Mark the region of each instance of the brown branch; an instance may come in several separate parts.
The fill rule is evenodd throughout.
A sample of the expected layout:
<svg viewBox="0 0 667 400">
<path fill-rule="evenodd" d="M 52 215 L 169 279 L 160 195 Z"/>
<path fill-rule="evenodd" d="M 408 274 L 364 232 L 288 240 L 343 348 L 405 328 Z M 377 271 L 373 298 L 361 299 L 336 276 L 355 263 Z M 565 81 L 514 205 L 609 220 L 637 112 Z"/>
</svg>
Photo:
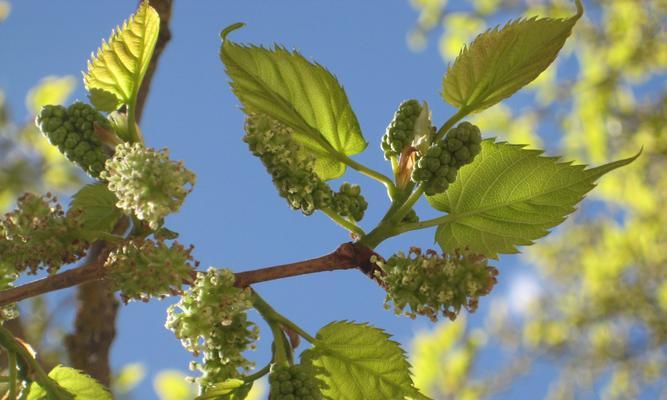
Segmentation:
<svg viewBox="0 0 667 400">
<path fill-rule="evenodd" d="M 141 87 L 138 94 L 136 106 L 136 112 L 135 117 L 137 124 L 141 119 L 153 78 L 157 68 L 158 62 L 161 56 L 172 36 L 169 26 L 172 12 L 172 0 L 150 0 L 150 4 L 157 12 L 160 18 L 160 27 L 158 36 L 152 57 L 148 67 Z"/>
<path fill-rule="evenodd" d="M 371 256 L 375 254 L 372 250 L 356 243 L 344 243 L 333 252 L 320 257 L 298 262 L 257 269 L 236 273 L 236 279 L 235 286 L 244 287 L 257 283 L 306 274 L 356 268 L 368 276 L 374 278 L 374 266 L 370 261 Z M 95 261 L 82 266 L 20 286 L 0 291 L 0 306 L 5 305 L 50 292 L 90 282 L 104 279 L 106 271 L 101 262 Z"/>
<path fill-rule="evenodd" d="M 82 266 L 54 275 L 16 287 L 4 290 L 0 292 L 0 305 L 4 306 L 13 303 L 43 294 L 75 286 L 104 278 L 105 272 L 98 262 L 92 262 Z"/>
</svg>

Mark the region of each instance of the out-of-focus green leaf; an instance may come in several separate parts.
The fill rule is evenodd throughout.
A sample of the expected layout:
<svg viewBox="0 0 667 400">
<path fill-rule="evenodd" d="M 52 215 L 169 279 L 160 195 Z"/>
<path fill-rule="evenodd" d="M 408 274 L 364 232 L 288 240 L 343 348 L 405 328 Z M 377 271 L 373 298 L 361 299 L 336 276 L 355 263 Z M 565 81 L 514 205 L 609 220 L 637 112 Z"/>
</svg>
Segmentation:
<svg viewBox="0 0 667 400">
<path fill-rule="evenodd" d="M 31 114 L 36 114 L 44 105 L 57 105 L 64 104 L 69 97 L 76 86 L 76 82 L 74 76 L 64 76 L 62 77 L 50 76 L 41 80 L 40 83 L 29 91 L 26 97 L 26 106 Z"/>
<path fill-rule="evenodd" d="M 165 370 L 158 373 L 154 379 L 153 384 L 155 390 L 160 400 L 191 400 L 196 397 L 196 393 L 194 385 L 186 380 L 186 375 L 179 371 L 173 370 Z"/>
</svg>

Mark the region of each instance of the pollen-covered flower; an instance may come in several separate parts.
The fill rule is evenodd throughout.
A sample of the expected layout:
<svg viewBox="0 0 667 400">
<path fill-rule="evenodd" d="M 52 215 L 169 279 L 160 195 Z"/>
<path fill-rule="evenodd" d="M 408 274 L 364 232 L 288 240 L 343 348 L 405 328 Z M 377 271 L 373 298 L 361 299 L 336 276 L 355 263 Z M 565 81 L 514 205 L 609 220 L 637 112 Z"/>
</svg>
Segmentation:
<svg viewBox="0 0 667 400">
<path fill-rule="evenodd" d="M 239 369 L 248 370 L 254 365 L 241 354 L 253 346 L 258 337 L 258 328 L 247 319 L 247 312 L 252 306 L 250 289 L 241 289 L 234 286 L 235 276 L 231 270 L 210 268 L 205 272 L 199 272 L 195 281 L 189 290 L 183 294 L 179 302 L 169 307 L 166 327 L 174 332 L 185 348 L 196 355 L 202 354 L 203 358 L 201 362 L 194 362 L 191 366 L 204 374 L 196 380 L 203 386 L 240 376 Z"/>
<path fill-rule="evenodd" d="M 147 222 L 152 229 L 158 229 L 164 217 L 171 213 L 178 211 L 186 196 L 191 192 L 195 182 L 195 174 L 186 168 L 183 163 L 171 160 L 167 149 L 157 150 L 147 148 L 138 143 L 124 143 L 117 146 L 113 157 L 107 161 L 100 177 L 108 182 L 108 187 L 118 197 L 117 207 L 132 213 L 138 218 Z"/>
<path fill-rule="evenodd" d="M 418 314 L 427 316 L 435 322 L 439 313 L 454 320 L 462 307 L 473 313 L 477 308 L 479 297 L 487 295 L 496 283 L 497 269 L 488 265 L 485 257 L 464 251 L 458 251 L 450 255 L 440 255 L 431 249 L 423 253 L 419 248 L 411 248 L 407 256 L 401 251 L 385 261 L 374 259 L 383 272 L 376 272 L 376 276 L 383 282 L 387 292 L 385 303 L 388 308 L 392 301 L 397 314 L 404 314 L 413 318 Z"/>
</svg>

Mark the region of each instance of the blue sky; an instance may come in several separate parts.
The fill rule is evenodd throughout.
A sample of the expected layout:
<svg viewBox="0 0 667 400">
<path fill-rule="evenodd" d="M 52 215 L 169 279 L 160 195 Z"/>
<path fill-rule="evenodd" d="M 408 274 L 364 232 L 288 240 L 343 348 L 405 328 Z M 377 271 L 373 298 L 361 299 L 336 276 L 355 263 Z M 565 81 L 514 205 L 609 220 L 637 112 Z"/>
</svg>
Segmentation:
<svg viewBox="0 0 667 400">
<path fill-rule="evenodd" d="M 181 233 L 180 242 L 196 246 L 194 254 L 204 267 L 213 266 L 242 270 L 305 259 L 325 254 L 349 239 L 347 233 L 320 214 L 308 217 L 289 209 L 275 191 L 261 163 L 249 153 L 241 139 L 243 119 L 237 99 L 231 94 L 219 56 L 219 30 L 241 20 L 248 25 L 232 34 L 235 41 L 268 45 L 276 42 L 301 51 L 307 57 L 324 65 L 342 81 L 369 144 L 367 151 L 354 158 L 384 172 L 390 171 L 379 150 L 379 141 L 397 105 L 406 98 L 416 98 L 430 102 L 435 123 L 442 123 L 454 110 L 439 98 L 440 82 L 446 67 L 433 42 L 424 52 L 416 54 L 407 48 L 405 37 L 417 16 L 408 1 L 287 1 L 175 1 L 172 28 L 173 40 L 162 57 L 141 126 L 148 146 L 171 149 L 172 158 L 181 160 L 198 175 L 196 187 L 179 214 L 168 218 L 168 227 Z M 17 119 L 29 118 L 23 102 L 26 92 L 46 75 L 76 75 L 85 69 L 86 58 L 134 8 L 136 1 L 83 1 L 51 2 L 24 0 L 13 2 L 11 17 L 0 26 L 0 83 Z M 312 333 L 330 321 L 345 319 L 365 321 L 389 331 L 397 341 L 407 344 L 417 331 L 431 327 L 430 321 L 398 318 L 383 309 L 384 292 L 356 270 L 315 275 L 256 285 L 256 289 L 281 312 Z M 147 364 L 150 377 L 163 368 L 185 369 L 192 356 L 185 352 L 171 333 L 163 328 L 166 308 L 173 300 L 129 304 L 120 310 L 119 331 L 112 358 L 115 368 L 134 361 Z M 383 186 L 350 170 L 343 180 L 361 184 L 370 206 L 362 225 L 370 229 L 389 205 Z M 433 246 L 433 229 L 394 238 L 377 249 L 384 256 L 416 245 L 424 248 Z M 517 389 L 498 398 L 517 396 L 541 397 L 549 374 L 540 372 L 520 382 Z M 501 283 L 494 294 L 504 295 L 516 274 L 527 270 L 516 257 L 505 257 L 500 261 Z M 267 360 L 270 333 L 264 328 L 256 356 L 260 367 Z M 154 398 L 149 378 L 135 392 L 137 399 Z M 493 351 L 477 366 L 480 371 L 497 366 Z M 433 212 L 424 202 L 418 208 L 423 217 Z M 86 99 L 80 82 L 73 98 Z M 479 313 L 485 313 L 490 300 L 482 299 Z"/>
</svg>

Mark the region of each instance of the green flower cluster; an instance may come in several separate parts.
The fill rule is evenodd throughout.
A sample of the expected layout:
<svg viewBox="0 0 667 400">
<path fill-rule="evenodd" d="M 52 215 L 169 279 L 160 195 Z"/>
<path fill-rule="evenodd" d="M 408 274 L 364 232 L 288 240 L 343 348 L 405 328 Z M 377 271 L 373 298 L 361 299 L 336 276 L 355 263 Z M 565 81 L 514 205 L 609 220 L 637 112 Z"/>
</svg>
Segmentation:
<svg viewBox="0 0 667 400">
<path fill-rule="evenodd" d="M 385 306 L 389 309 L 389 301 L 393 302 L 396 313 L 414 318 L 417 314 L 426 316 L 436 322 L 439 312 L 454 321 L 462 307 L 473 313 L 477 308 L 479 297 L 489 294 L 497 280 L 498 269 L 488 265 L 485 257 L 464 251 L 442 256 L 430 249 L 424 255 L 419 248 L 411 248 L 407 256 L 401 251 L 385 261 L 374 259 L 383 271 L 377 271 L 376 275 L 383 282 L 387 292 Z M 409 306 L 409 311 L 404 309 Z"/>
<path fill-rule="evenodd" d="M 273 364 L 271 370 L 269 377 L 270 389 L 269 400 L 319 400 L 323 398 L 320 390 L 324 383 L 315 377 L 312 367 L 302 364 L 288 366 L 286 365 Z"/>
<path fill-rule="evenodd" d="M 104 163 L 110 156 L 110 150 L 106 149 L 95 132 L 95 124 L 110 131 L 110 125 L 106 118 L 93 107 L 81 102 L 76 102 L 67 108 L 57 105 L 48 105 L 42 108 L 36 117 L 36 124 L 42 133 L 71 161 L 78 165 L 94 178 L 98 178 L 104 167 Z"/>
<path fill-rule="evenodd" d="M 361 189 L 359 185 L 350 184 L 346 182 L 341 185 L 338 192 L 334 193 L 333 198 L 332 207 L 335 212 L 341 216 L 351 218 L 359 222 L 363 217 L 368 205 L 365 199 L 361 194 Z"/>
<path fill-rule="evenodd" d="M 124 244 L 110 253 L 105 263 L 109 277 L 121 294 L 123 301 L 138 300 L 146 302 L 152 297 L 161 298 L 182 293 L 181 289 L 183 284 L 192 280 L 194 269 L 199 263 L 194 262 L 191 254 L 193 247 L 186 248 L 178 242 L 173 242 L 169 247 L 162 239 L 156 242 L 151 240 L 134 240 Z"/>
<path fill-rule="evenodd" d="M 333 194 L 331 189 L 314 171 L 315 159 L 302 150 L 300 145 L 293 138 L 293 132 L 287 127 L 264 115 L 252 114 L 247 117 L 245 127 L 246 134 L 243 139 L 248 145 L 252 154 L 260 158 L 273 179 L 273 182 L 281 197 L 286 199 L 290 207 L 296 210 L 301 210 L 304 215 L 311 215 L 315 210 L 325 208 L 331 205 Z"/>
<path fill-rule="evenodd" d="M 101 178 L 108 181 L 108 187 L 118 198 L 117 206 L 122 209 L 135 214 L 138 219 L 146 221 L 152 230 L 158 229 L 166 215 L 178 211 L 186 196 L 191 192 L 195 182 L 195 174 L 186 168 L 183 163 L 170 160 L 168 150 L 164 149 L 159 151 L 145 147 L 138 143 L 124 143 L 117 146 L 113 157 L 107 160 L 104 171 L 100 174 Z"/>
<path fill-rule="evenodd" d="M 400 155 L 404 149 L 411 145 L 415 135 L 415 126 L 418 117 L 422 111 L 422 107 L 417 100 L 411 99 L 402 102 L 399 106 L 382 139 L 381 147 L 387 160 L 391 157 Z"/>
<path fill-rule="evenodd" d="M 17 274 L 27 270 L 31 273 L 36 273 L 39 267 L 46 267 L 49 273 L 54 273 L 63 265 L 76 261 L 85 255 L 89 243 L 80 238 L 81 220 L 79 212 L 71 212 L 66 215 L 54 196 L 50 194 L 40 197 L 30 193 L 26 193 L 18 199 L 17 209 L 4 215 L 0 220 L 0 254 L 3 262 L 14 267 Z"/>
<path fill-rule="evenodd" d="M 205 388 L 215 383 L 240 376 L 239 369 L 250 370 L 254 365 L 241 354 L 247 350 L 253 348 L 258 336 L 258 328 L 247 319 L 247 312 L 252 306 L 250 289 L 241 289 L 234 286 L 235 276 L 231 270 L 210 268 L 207 272 L 199 272 L 191 288 L 184 294 L 179 302 L 169 307 L 166 327 L 174 332 L 185 348 L 196 355 L 203 354 L 203 360 L 192 364 L 191 368 L 202 372 L 202 376 L 197 379 L 198 383 Z"/>
<path fill-rule="evenodd" d="M 468 122 L 462 122 L 456 127 L 450 130 L 444 139 L 430 146 L 417 162 L 417 166 L 412 173 L 412 180 L 417 183 L 424 183 L 426 195 L 434 195 L 446 191 L 449 185 L 455 181 L 459 169 L 463 166 L 472 162 L 477 154 L 481 151 L 481 133 L 478 127 Z"/>
</svg>

